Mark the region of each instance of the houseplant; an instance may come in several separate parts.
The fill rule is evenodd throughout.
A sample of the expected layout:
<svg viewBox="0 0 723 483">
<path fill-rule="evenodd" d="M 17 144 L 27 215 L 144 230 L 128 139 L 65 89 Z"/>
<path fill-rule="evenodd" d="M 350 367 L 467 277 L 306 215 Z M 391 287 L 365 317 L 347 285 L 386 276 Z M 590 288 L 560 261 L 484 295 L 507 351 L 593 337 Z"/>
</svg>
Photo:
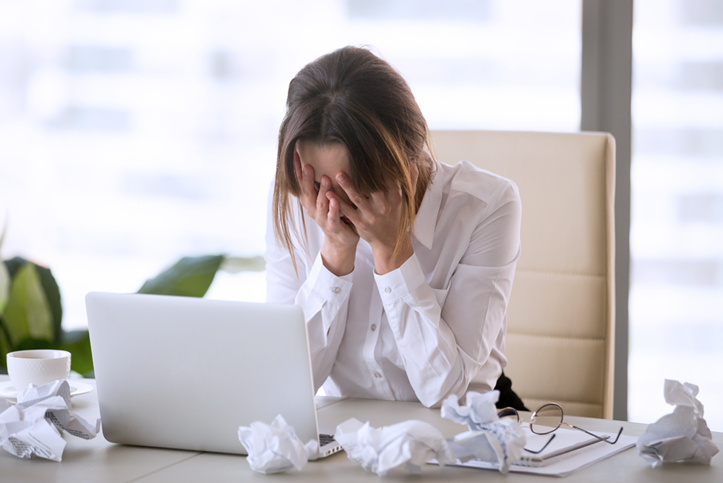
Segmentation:
<svg viewBox="0 0 723 483">
<path fill-rule="evenodd" d="M 93 366 L 88 330 L 63 331 L 62 326 L 62 307 L 59 287 L 50 269 L 34 262 L 18 257 L 0 263 L 0 372 L 6 373 L 6 353 L 18 350 L 49 348 L 71 351 L 71 370 L 83 375 L 93 376 Z M 138 292 L 150 294 L 204 297 L 219 269 L 234 273 L 245 271 L 260 271 L 264 269 L 263 257 L 242 258 L 219 255 L 185 257 L 155 277 L 146 281 Z M 0 234 L 0 246 L 4 237 Z"/>
<path fill-rule="evenodd" d="M 71 352 L 72 370 L 81 374 L 91 373 L 93 369 L 88 330 L 63 331 L 62 326 L 62 318 L 63 312 L 59 287 L 50 269 L 34 262 L 18 257 L 0 262 L 0 371 L 6 372 L 6 354 L 13 351 L 31 349 L 62 349 Z"/>
</svg>

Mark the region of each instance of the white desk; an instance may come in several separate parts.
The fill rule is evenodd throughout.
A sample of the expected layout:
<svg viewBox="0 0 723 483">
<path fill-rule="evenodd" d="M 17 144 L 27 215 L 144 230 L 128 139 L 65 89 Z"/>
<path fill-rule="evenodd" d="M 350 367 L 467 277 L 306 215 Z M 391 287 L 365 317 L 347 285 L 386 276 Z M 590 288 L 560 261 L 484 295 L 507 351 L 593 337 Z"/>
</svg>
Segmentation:
<svg viewBox="0 0 723 483">
<path fill-rule="evenodd" d="M 93 440 L 87 441 L 66 435 L 67 445 L 61 463 L 39 459 L 21 460 L 0 449 L 0 483 L 29 483 L 33 482 L 76 483 L 82 482 L 105 483 L 162 483 L 208 482 L 281 481 L 317 482 L 321 481 L 362 482 L 380 481 L 376 474 L 366 472 L 347 458 L 343 452 L 309 464 L 300 472 L 294 470 L 278 475 L 270 476 L 254 473 L 249 468 L 245 457 L 239 456 L 115 445 L 106 441 L 101 434 Z M 681 482 L 723 482 L 723 454 L 715 455 L 712 466 L 670 464 L 652 470 L 633 448 L 565 478 L 564 482 Z M 440 417 L 438 410 L 430 410 L 417 403 L 346 399 L 321 398 L 319 413 L 325 420 L 341 422 L 351 417 L 370 422 L 376 426 L 387 425 L 409 419 L 419 419 L 435 425 L 448 437 L 460 432 L 463 427 Z M 383 480 L 436 481 L 494 481 L 519 482 L 554 481 L 546 477 L 511 473 L 505 476 L 495 471 L 427 465 L 421 475 L 387 476 Z M 624 434 L 641 435 L 646 425 L 573 417 L 567 419 L 587 429 L 601 431 L 616 431 L 621 423 L 624 427 Z M 73 399 L 74 411 L 89 420 L 99 417 L 96 391 Z M 723 450 L 723 433 L 714 433 L 714 442 Z M 6 381 L 8 376 L 0 376 L 0 381 Z"/>
</svg>

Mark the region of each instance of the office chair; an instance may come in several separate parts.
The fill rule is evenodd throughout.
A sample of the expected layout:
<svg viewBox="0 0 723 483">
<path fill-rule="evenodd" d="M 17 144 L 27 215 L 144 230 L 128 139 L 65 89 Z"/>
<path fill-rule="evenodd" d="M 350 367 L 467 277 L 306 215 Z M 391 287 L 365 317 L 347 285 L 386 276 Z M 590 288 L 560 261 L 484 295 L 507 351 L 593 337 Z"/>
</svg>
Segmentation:
<svg viewBox="0 0 723 483">
<path fill-rule="evenodd" d="M 503 371 L 513 382 L 512 388 L 532 411 L 548 401 L 558 402 L 564 409 L 566 414 L 611 419 L 613 404 L 615 309 L 614 290 L 614 248 L 615 141 L 611 135 L 603 133 L 560 133 L 469 131 L 432 131 L 432 138 L 437 159 L 449 165 L 465 159 L 479 167 L 513 180 L 518 186 L 522 201 L 521 252 L 507 313 L 508 323 L 506 350 L 508 365 Z"/>
</svg>

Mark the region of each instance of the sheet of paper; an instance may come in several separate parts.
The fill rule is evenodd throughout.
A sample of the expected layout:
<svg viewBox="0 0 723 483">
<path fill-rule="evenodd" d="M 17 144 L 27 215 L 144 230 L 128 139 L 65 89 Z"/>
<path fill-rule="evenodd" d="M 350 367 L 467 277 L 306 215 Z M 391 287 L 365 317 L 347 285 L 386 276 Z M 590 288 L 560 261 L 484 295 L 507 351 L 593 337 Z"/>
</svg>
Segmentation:
<svg viewBox="0 0 723 483">
<path fill-rule="evenodd" d="M 526 443 L 526 437 L 518 421 L 507 418 L 500 419 L 497 414 L 497 409 L 495 405 L 499 397 L 499 391 L 494 390 L 484 394 L 471 391 L 466 394 L 465 405 L 460 405 L 455 395 L 449 396 L 443 403 L 441 409 L 441 417 L 467 426 L 469 431 L 458 434 L 448 440 L 449 445 L 457 460 L 463 462 L 473 459 L 487 462 L 494 465 L 502 473 L 508 472 L 512 463 L 520 458 Z"/>
<path fill-rule="evenodd" d="M 0 445 L 7 451 L 20 458 L 28 458 L 35 456 L 56 461 L 61 461 L 65 443 L 60 431 L 66 431 L 72 435 L 86 440 L 94 438 L 100 430 L 100 419 L 93 425 L 71 411 L 70 392 L 68 382 L 63 380 L 36 387 L 32 385 L 17 396 L 17 405 L 3 409 L 0 413 Z"/>
<path fill-rule="evenodd" d="M 637 443 L 639 455 L 655 468 L 664 462 L 682 462 L 704 464 L 710 464 L 711 458 L 720 451 L 712 441 L 712 435 L 704 417 L 704 406 L 696 397 L 699 390 L 698 386 L 688 383 L 682 383 L 672 380 L 665 380 L 664 396 L 667 403 L 675 406 L 674 412 L 664 416 L 654 423 L 649 425 L 646 431 L 639 439 Z"/>
<path fill-rule="evenodd" d="M 602 443 L 592 445 L 581 451 L 575 451 L 568 457 L 561 456 L 555 459 L 554 463 L 541 467 L 520 466 L 515 464 L 511 466 L 510 471 L 514 472 L 563 477 L 611 456 L 632 448 L 636 444 L 637 437 L 631 436 L 621 435 L 617 443 L 613 445 Z M 497 468 L 487 463 L 473 460 L 459 465 L 460 466 L 484 469 L 491 469 L 496 470 Z M 615 439 L 616 434 L 604 433 L 598 433 L 601 435 L 607 435 Z"/>
<path fill-rule="evenodd" d="M 521 460 L 523 461 L 518 460 L 515 464 L 519 464 L 540 465 L 549 460 L 553 460 L 571 451 L 576 451 L 592 444 L 604 444 L 597 438 L 582 431 L 571 429 L 561 428 L 549 434 L 536 434 L 531 432 L 528 426 L 523 429 L 527 441 L 524 448 L 534 451 L 538 451 L 544 447 L 544 450 L 537 454 L 526 451 L 522 451 Z"/>
<path fill-rule="evenodd" d="M 247 460 L 252 470 L 259 473 L 270 474 L 282 472 L 295 468 L 300 471 L 306 464 L 310 456 L 318 450 L 318 441 L 311 440 L 305 444 L 299 439 L 292 426 L 289 425 L 280 413 L 270 425 L 259 421 L 253 422 L 248 426 L 239 426 L 238 431 L 238 438 L 248 453 Z"/>
<path fill-rule="evenodd" d="M 8 452 L 18 457 L 26 459 L 35 456 L 59 462 L 62 460 L 62 456 L 66 443 L 56 428 L 45 419 L 39 419 L 29 426 L 11 435 L 2 442 L 2 447 Z"/>
<path fill-rule="evenodd" d="M 353 418 L 342 423 L 338 426 L 334 436 L 346 452 L 349 459 L 359 464 L 367 471 L 383 476 L 393 470 L 401 470 L 411 473 L 419 473 L 423 465 L 432 458 L 436 458 L 443 464 L 454 462 L 455 458 L 441 432 L 430 424 L 422 421 L 411 420 L 377 429 L 372 427 L 369 422 L 363 423 Z"/>
</svg>

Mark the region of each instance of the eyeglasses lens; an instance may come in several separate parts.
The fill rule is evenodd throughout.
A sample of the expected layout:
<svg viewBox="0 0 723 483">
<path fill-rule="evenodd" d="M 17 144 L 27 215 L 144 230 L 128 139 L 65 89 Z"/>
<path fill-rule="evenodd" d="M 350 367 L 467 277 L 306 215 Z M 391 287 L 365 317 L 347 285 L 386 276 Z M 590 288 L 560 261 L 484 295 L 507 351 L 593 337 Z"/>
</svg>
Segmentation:
<svg viewBox="0 0 723 483">
<path fill-rule="evenodd" d="M 561 424 L 563 415 L 562 410 L 558 405 L 547 404 L 536 411 L 531 420 L 530 429 L 534 434 L 548 434 L 556 430 Z"/>
</svg>

